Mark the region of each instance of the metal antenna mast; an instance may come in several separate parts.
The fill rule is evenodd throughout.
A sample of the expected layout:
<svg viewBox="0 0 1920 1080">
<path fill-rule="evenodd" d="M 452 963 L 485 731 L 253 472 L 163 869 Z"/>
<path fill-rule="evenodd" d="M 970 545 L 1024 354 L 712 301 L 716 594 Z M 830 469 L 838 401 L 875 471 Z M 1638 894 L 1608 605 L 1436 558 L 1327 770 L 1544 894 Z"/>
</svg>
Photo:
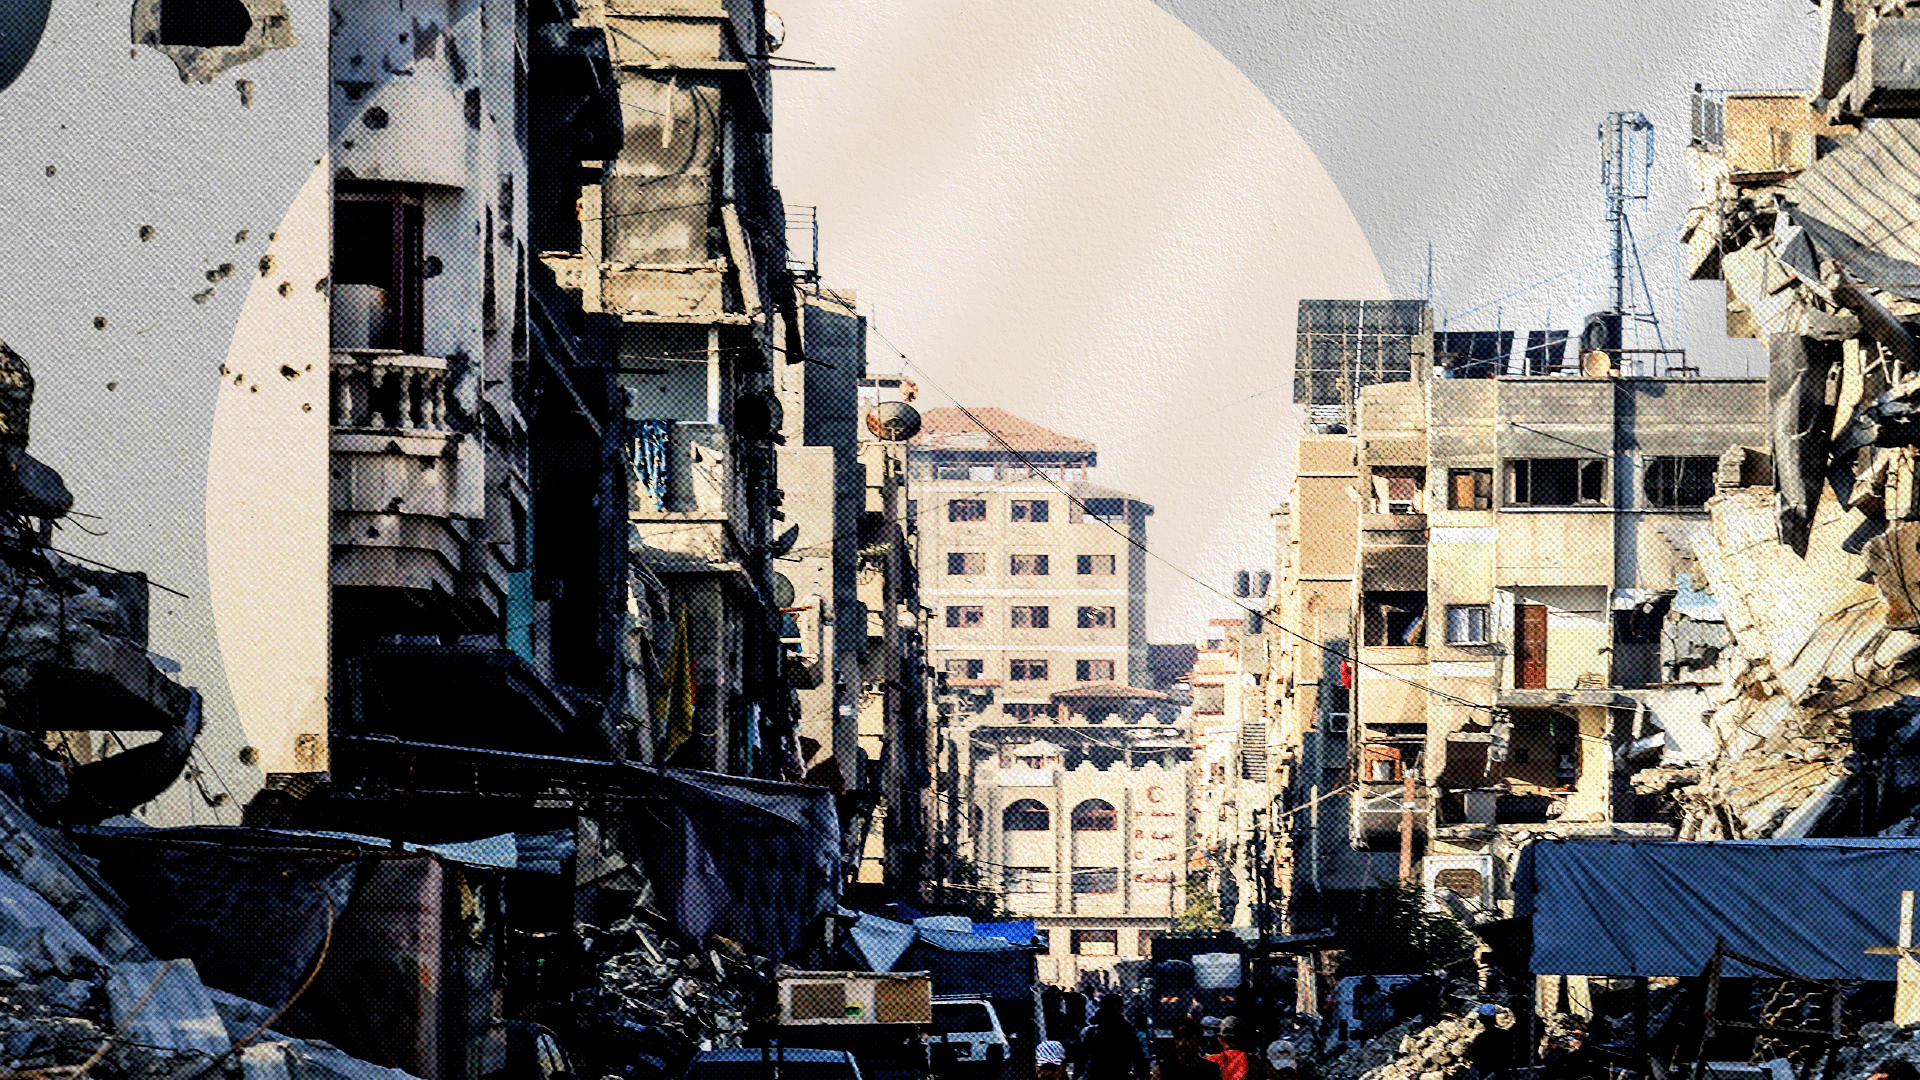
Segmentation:
<svg viewBox="0 0 1920 1080">
<path fill-rule="evenodd" d="M 1601 183 L 1606 201 L 1606 218 L 1610 233 L 1610 312 L 1623 315 L 1633 312 L 1629 306 L 1628 259 L 1631 254 L 1638 261 L 1631 242 L 1629 207 L 1635 199 L 1644 203 L 1649 196 L 1651 170 L 1654 158 L 1654 127 L 1645 115 L 1636 111 L 1610 112 L 1599 125 L 1598 136 L 1601 146 Z"/>
</svg>

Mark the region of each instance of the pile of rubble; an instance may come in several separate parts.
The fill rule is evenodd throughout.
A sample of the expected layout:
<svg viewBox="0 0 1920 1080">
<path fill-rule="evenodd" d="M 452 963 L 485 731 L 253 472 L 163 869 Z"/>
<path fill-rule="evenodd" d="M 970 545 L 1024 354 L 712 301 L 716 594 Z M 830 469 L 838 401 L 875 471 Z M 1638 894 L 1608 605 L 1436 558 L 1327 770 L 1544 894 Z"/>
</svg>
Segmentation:
<svg viewBox="0 0 1920 1080">
<path fill-rule="evenodd" d="M 1891 1058 L 1909 1061 L 1920 1067 L 1920 1025 L 1899 1026 L 1891 1023 L 1875 1023 L 1862 1026 L 1853 1041 L 1839 1049 L 1835 1066 L 1827 1075 L 1848 1078 L 1868 1076 L 1879 1062 Z"/>
<path fill-rule="evenodd" d="M 1401 1043 L 1418 1029 L 1413 1022 L 1405 1022 L 1351 1047 L 1338 1057 L 1326 1062 L 1320 1072 L 1324 1080 L 1358 1080 L 1399 1057 Z"/>
<path fill-rule="evenodd" d="M 1450 1016 L 1426 1028 L 1417 1028 L 1413 1022 L 1401 1024 L 1357 1046 L 1326 1066 L 1322 1073 L 1326 1080 L 1456 1080 L 1469 1074 L 1468 1050 L 1474 1038 L 1484 1029 L 1471 1010 L 1465 1016 Z M 1512 1029 L 1513 1015 L 1503 1011 L 1498 1022 L 1503 1029 Z"/>
<path fill-rule="evenodd" d="M 672 1074 L 678 1062 L 697 1050 L 738 1046 L 749 1021 L 771 994 L 772 981 L 741 951 L 724 947 L 705 950 L 690 949 L 636 917 L 626 917 L 603 929 L 584 924 L 578 928 L 590 956 L 597 958 L 597 985 L 581 993 L 575 1001 L 586 1027 L 612 1028 L 650 1067 Z"/>
</svg>

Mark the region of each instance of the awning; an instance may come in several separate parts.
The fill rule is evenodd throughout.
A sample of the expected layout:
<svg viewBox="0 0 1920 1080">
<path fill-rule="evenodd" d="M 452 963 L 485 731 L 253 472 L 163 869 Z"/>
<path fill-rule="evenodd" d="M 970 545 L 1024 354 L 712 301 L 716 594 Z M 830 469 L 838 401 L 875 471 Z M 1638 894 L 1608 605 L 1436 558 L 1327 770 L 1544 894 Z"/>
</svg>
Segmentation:
<svg viewBox="0 0 1920 1080">
<path fill-rule="evenodd" d="M 1053 700 L 1068 702 L 1086 700 L 1166 700 L 1169 695 L 1152 689 L 1109 683 L 1092 683 L 1054 692 L 1050 695 Z"/>
<path fill-rule="evenodd" d="M 1539 840 L 1524 849 L 1515 876 L 1516 916 L 1531 917 L 1533 933 L 1531 968 L 1537 974 L 1676 977 L 1700 974 L 1722 938 L 1728 951 L 1752 957 L 1807 978 L 1893 980 L 1893 958 L 1866 955 L 1867 948 L 1896 944 L 1902 890 L 1920 887 L 1920 839 L 1863 838 L 1694 842 Z"/>
</svg>

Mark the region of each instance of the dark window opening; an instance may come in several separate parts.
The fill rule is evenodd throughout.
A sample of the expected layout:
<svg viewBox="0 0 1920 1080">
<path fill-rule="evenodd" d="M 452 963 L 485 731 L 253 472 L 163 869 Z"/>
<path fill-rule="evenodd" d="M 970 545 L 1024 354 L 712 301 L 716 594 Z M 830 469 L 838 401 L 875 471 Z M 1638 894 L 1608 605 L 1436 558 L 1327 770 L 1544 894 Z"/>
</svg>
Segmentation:
<svg viewBox="0 0 1920 1080">
<path fill-rule="evenodd" d="M 1021 799 L 1007 806 L 1003 813 L 1003 831 L 1047 831 L 1050 827 L 1050 814 L 1044 803 L 1031 799 Z"/>
<path fill-rule="evenodd" d="M 1126 500 L 1110 498 L 1096 498 L 1084 500 L 1085 514 L 1090 519 L 1111 524 L 1123 524 L 1126 520 Z"/>
<path fill-rule="evenodd" d="M 1460 510 L 1487 510 L 1493 507 L 1492 480 L 1492 469 L 1455 469 L 1449 471 L 1449 509 Z"/>
<path fill-rule="evenodd" d="M 981 626 L 984 622 L 984 608 L 979 606 L 947 606 L 946 611 L 946 626 L 953 628 L 971 628 Z"/>
<path fill-rule="evenodd" d="M 1049 518 L 1049 503 L 1044 500 L 1013 500 L 1011 504 L 1011 520 L 1017 522 L 1047 522 Z"/>
<path fill-rule="evenodd" d="M 1011 628 L 1049 628 L 1049 608 L 1045 606 L 1013 606 L 1011 610 Z"/>
<path fill-rule="evenodd" d="M 1118 930 L 1074 929 L 1071 933 L 1071 950 L 1074 955 L 1087 955 L 1108 956 L 1117 955 Z M 1095 891 L 1080 889 L 1080 871 L 1075 871 L 1075 893 Z"/>
<path fill-rule="evenodd" d="M 1426 593 L 1417 592 L 1375 591 L 1364 594 L 1364 644 L 1371 646 L 1423 646 L 1425 641 Z"/>
<path fill-rule="evenodd" d="M 955 499 L 948 502 L 949 522 L 983 521 L 986 517 L 986 504 L 984 500 L 975 500 Z"/>
<path fill-rule="evenodd" d="M 948 553 L 947 558 L 948 567 L 947 571 L 949 575 L 976 575 L 985 573 L 985 553 Z"/>
<path fill-rule="evenodd" d="M 1049 574 L 1049 556 L 1044 554 L 1011 555 L 1010 573 L 1014 575 L 1044 576 Z"/>
<path fill-rule="evenodd" d="M 340 183 L 335 195 L 331 281 L 334 286 L 335 325 L 351 320 L 355 324 L 345 330 L 348 339 L 333 343 L 338 347 L 393 349 L 412 354 L 421 353 L 423 338 L 421 290 L 423 277 L 421 199 L 412 191 L 388 185 Z M 380 291 L 362 300 L 354 300 L 338 286 L 369 286 Z M 362 308 L 368 323 L 362 335 L 357 320 Z M 344 320 L 341 305 L 353 305 Z"/>
<path fill-rule="evenodd" d="M 1015 659 L 1010 661 L 1010 681 L 1045 681 L 1048 677 L 1048 661 L 1044 659 Z"/>
<path fill-rule="evenodd" d="M 1073 872 L 1073 892 L 1078 895 L 1086 895 L 1113 894 L 1118 892 L 1118 868 L 1086 868 L 1076 867 Z M 1112 936 L 1116 931 L 1105 931 Z"/>
<path fill-rule="evenodd" d="M 1701 509 L 1714 492 L 1718 459 L 1710 456 L 1660 456 L 1648 460 L 1643 480 L 1643 491 L 1648 506 L 1666 508 Z"/>
<path fill-rule="evenodd" d="M 1117 813 L 1115 807 L 1109 802 L 1099 799 L 1089 799 L 1075 806 L 1071 815 L 1071 828 L 1076 831 L 1113 831 L 1117 829 Z"/>
<path fill-rule="evenodd" d="M 1057 718 L 1057 708 L 1054 704 L 1026 703 L 1007 703 L 1002 706 L 1003 714 L 1024 722 L 1039 718 Z"/>
<path fill-rule="evenodd" d="M 1117 626 L 1116 607 L 1101 607 L 1083 606 L 1078 609 L 1078 627 L 1083 628 L 1111 628 Z"/>
<path fill-rule="evenodd" d="M 1115 677 L 1115 662 L 1111 660 L 1077 660 L 1076 665 L 1077 680 L 1082 682 L 1097 681 L 1112 681 Z"/>
<path fill-rule="evenodd" d="M 165 0 L 157 9 L 157 44 L 190 46 L 204 48 L 243 45 L 253 25 L 251 14 L 241 0 Z"/>
<path fill-rule="evenodd" d="M 1509 504 L 1517 506 L 1556 506 L 1599 505 L 1604 503 L 1605 462 L 1597 459 L 1549 458 L 1513 460 L 1509 464 Z"/>
<path fill-rule="evenodd" d="M 1116 555 L 1079 555 L 1078 560 L 1078 573 L 1084 575 L 1113 575 L 1116 571 Z"/>
<path fill-rule="evenodd" d="M 970 679 L 978 679 L 982 677 L 985 663 L 979 659 L 950 659 L 945 661 L 944 666 L 945 671 L 951 676 Z"/>
</svg>

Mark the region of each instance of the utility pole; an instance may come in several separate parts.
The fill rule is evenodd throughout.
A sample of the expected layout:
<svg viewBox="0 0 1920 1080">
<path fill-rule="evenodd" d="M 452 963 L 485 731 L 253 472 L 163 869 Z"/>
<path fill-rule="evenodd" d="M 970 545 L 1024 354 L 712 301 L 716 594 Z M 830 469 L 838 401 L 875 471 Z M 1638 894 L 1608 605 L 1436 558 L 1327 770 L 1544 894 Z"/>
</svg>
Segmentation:
<svg viewBox="0 0 1920 1080">
<path fill-rule="evenodd" d="M 1415 783 L 1416 773 L 1413 768 L 1405 768 L 1403 772 L 1404 785 L 1399 872 L 1399 878 L 1402 883 L 1410 883 L 1412 879 L 1412 848 L 1415 802 Z"/>
</svg>

